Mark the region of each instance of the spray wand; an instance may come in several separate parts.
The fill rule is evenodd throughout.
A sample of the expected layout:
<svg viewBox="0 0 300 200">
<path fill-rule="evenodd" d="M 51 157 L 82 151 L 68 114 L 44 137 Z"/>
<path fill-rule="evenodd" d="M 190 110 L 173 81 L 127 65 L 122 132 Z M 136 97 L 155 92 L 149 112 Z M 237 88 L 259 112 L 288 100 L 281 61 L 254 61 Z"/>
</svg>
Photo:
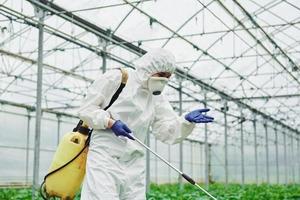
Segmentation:
<svg viewBox="0 0 300 200">
<path fill-rule="evenodd" d="M 162 161 L 170 167 L 176 171 L 186 180 L 190 183 L 195 186 L 202 191 L 207 195 L 213 199 L 214 200 L 218 200 L 207 191 L 196 183 L 193 179 L 178 169 L 169 162 L 152 150 L 150 148 L 137 138 L 131 134 L 129 135 L 137 142 L 141 145 L 148 150 Z"/>
</svg>

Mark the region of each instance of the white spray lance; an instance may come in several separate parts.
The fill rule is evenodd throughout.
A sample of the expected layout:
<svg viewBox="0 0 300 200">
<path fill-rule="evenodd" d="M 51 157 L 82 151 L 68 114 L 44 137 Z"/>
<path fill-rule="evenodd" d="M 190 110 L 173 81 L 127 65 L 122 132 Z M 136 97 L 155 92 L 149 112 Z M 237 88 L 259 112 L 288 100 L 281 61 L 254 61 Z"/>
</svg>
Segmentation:
<svg viewBox="0 0 300 200">
<path fill-rule="evenodd" d="M 218 200 L 215 197 L 210 194 L 210 193 L 200 186 L 190 177 L 175 167 L 169 162 L 152 150 L 146 145 L 132 134 L 129 135 L 137 142 L 141 145 L 148 150 L 162 161 L 170 167 L 176 171 L 186 180 L 193 185 L 194 185 L 203 192 L 214 200 Z"/>
</svg>

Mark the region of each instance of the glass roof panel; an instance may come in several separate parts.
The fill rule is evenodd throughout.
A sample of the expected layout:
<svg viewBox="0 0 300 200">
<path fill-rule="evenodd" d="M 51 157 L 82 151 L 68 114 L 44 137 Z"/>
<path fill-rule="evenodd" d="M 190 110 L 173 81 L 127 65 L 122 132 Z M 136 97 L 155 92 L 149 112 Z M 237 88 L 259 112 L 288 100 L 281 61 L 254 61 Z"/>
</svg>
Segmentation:
<svg viewBox="0 0 300 200">
<path fill-rule="evenodd" d="M 223 92 L 277 119 L 289 117 L 296 120 L 284 122 L 293 127 L 300 125 L 300 120 L 296 118 L 300 115 L 299 96 L 300 79 L 299 75 L 300 47 L 298 38 L 300 30 L 300 2 L 296 0 L 281 1 L 277 0 L 260 1 L 256 0 L 239 1 L 240 5 L 252 16 L 251 20 L 238 5 L 231 0 L 224 1 L 212 0 L 168 0 L 160 1 L 146 0 L 142 1 L 134 0 L 129 1 L 111 0 L 86 0 L 80 1 L 54 0 L 54 3 L 102 29 L 102 33 L 77 25 L 73 18 L 64 18 L 66 13 L 48 13 L 45 19 L 44 50 L 44 58 L 43 107 L 69 112 L 78 105 L 86 89 L 95 78 L 104 71 L 131 65 L 133 61 L 141 55 L 135 51 L 140 48 L 147 51 L 152 48 L 162 47 L 173 52 L 176 58 L 178 68 L 197 79 L 192 81 L 184 80 L 183 84 L 184 98 L 185 102 L 183 107 L 187 110 L 199 105 L 204 98 L 204 93 L 207 92 L 208 104 L 214 109 L 217 123 L 211 128 L 210 133 L 217 140 L 223 141 L 218 136 L 223 125 L 221 108 L 224 102 L 224 97 L 218 93 Z M 27 1 L 6 0 L 0 9 L 0 88 L 1 92 L 0 100 L 16 101 L 30 105 L 35 105 L 35 95 L 37 67 L 38 32 L 37 27 L 38 19 L 35 15 L 33 6 Z M 173 101 L 178 100 L 178 94 L 173 87 L 178 88 L 180 79 L 173 77 L 168 93 L 168 98 Z M 240 114 L 240 105 L 230 102 L 230 112 L 232 121 L 236 120 Z M 109 38 L 115 36 L 123 39 L 123 44 L 108 42 L 101 38 L 100 34 L 104 34 Z M 229 127 L 233 132 L 237 132 L 236 121 Z M 206 86 L 194 85 L 197 80 L 204 82 Z M 233 17 L 221 6 L 223 4 Z M 206 91 L 204 87 L 210 87 L 211 91 Z M 103 67 L 105 61 L 107 65 Z"/>
</svg>

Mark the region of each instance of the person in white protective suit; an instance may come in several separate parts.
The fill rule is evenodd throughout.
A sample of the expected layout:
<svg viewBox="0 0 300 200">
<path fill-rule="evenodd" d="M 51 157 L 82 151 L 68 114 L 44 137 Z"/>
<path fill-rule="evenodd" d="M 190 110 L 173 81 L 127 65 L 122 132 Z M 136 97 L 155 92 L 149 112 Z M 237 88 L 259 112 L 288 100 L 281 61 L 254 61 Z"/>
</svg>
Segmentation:
<svg viewBox="0 0 300 200">
<path fill-rule="evenodd" d="M 209 111 L 205 109 L 196 110 L 180 117 L 174 112 L 171 106 L 164 96 L 160 94 L 175 69 L 175 58 L 171 53 L 163 49 L 157 49 L 147 53 L 135 62 L 136 70 L 131 69 L 127 69 L 129 75 L 127 83 L 121 94 L 111 107 L 105 111 L 101 109 L 108 105 L 112 97 L 120 85 L 122 73 L 118 70 L 111 70 L 100 76 L 90 87 L 79 111 L 79 117 L 91 127 L 94 129 L 91 138 L 87 160 L 86 175 L 83 184 L 81 195 L 82 200 L 145 200 L 145 149 L 131 138 L 130 133 L 142 141 L 145 141 L 148 128 L 152 126 L 152 132 L 160 141 L 170 144 L 178 143 L 187 137 L 192 131 L 196 123 L 205 123 L 212 122 L 213 118 L 201 113 Z"/>
</svg>

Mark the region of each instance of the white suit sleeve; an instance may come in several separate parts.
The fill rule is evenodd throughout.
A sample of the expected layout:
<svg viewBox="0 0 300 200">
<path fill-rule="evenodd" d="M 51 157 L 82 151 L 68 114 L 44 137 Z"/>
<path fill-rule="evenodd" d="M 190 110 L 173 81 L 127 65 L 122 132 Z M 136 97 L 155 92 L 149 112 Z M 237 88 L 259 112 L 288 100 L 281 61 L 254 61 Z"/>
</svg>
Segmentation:
<svg viewBox="0 0 300 200">
<path fill-rule="evenodd" d="M 86 96 L 83 100 L 81 105 L 78 111 L 78 115 L 81 120 L 88 124 L 88 126 L 94 129 L 107 129 L 108 123 L 110 116 L 109 112 L 103 110 L 109 103 L 113 95 L 117 90 L 121 82 L 121 71 L 112 70 L 103 74 L 96 80 L 94 82 L 88 89 Z"/>
<path fill-rule="evenodd" d="M 174 111 L 169 102 L 162 97 L 160 101 L 156 102 L 155 109 L 155 117 L 152 126 L 152 132 L 158 140 L 168 144 L 173 144 L 178 143 L 185 139 L 188 135 L 190 135 L 193 130 L 195 126 L 195 124 L 191 123 L 186 120 L 185 121 L 184 115 L 180 116 Z"/>
</svg>

